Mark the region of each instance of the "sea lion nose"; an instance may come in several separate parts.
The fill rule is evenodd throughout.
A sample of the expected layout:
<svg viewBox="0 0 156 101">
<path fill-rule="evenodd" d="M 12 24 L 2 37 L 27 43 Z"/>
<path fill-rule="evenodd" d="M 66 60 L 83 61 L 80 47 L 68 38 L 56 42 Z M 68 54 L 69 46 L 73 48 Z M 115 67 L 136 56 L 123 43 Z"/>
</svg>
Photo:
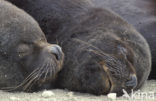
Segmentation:
<svg viewBox="0 0 156 101">
<path fill-rule="evenodd" d="M 137 85 L 137 78 L 135 74 L 131 74 L 133 75 L 130 75 L 130 80 L 126 82 L 125 86 L 126 85 L 128 87 L 130 87 L 135 88 Z"/>
<path fill-rule="evenodd" d="M 62 60 L 63 58 L 63 53 L 62 48 L 58 45 L 53 44 L 53 45 L 50 46 L 49 49 L 51 53 L 55 55 L 57 60 Z"/>
</svg>

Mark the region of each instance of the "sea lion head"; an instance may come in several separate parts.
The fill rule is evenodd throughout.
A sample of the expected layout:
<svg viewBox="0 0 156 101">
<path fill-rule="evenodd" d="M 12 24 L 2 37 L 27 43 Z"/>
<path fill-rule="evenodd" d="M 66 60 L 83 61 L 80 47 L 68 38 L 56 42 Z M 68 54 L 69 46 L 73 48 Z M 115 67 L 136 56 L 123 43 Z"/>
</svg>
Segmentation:
<svg viewBox="0 0 156 101">
<path fill-rule="evenodd" d="M 0 14 L 1 12 L 0 19 L 1 24 L 0 27 L 0 57 L 3 57 L 5 61 L 6 61 L 10 64 L 17 64 L 18 69 L 20 69 L 25 79 L 16 87 L 13 87 L 13 90 L 18 89 L 25 91 L 29 91 L 33 89 L 33 86 L 37 87 L 42 88 L 42 86 L 49 84 L 50 85 L 52 81 L 55 77 L 57 73 L 61 70 L 63 62 L 64 56 L 61 47 L 55 44 L 49 44 L 46 39 L 44 34 L 40 28 L 37 22 L 30 16 L 22 10 L 21 10 L 14 6 L 4 1 L 1 1 L 0 8 Z M 4 67 L 8 70 L 12 67 Z"/>
<path fill-rule="evenodd" d="M 78 67 L 80 71 L 79 72 L 81 82 L 83 82 L 81 85 L 83 89 L 83 85 L 85 90 L 86 87 L 87 89 L 83 92 L 88 92 L 99 95 L 100 94 L 106 94 L 114 92 L 118 94 L 118 95 L 122 95 L 123 93 L 123 89 L 125 89 L 128 93 L 137 86 L 137 79 L 135 69 L 132 64 L 133 64 L 133 53 L 131 49 L 123 43 L 119 41 L 120 42 L 116 42 L 114 49 L 112 48 L 110 48 L 110 50 L 106 52 L 106 47 L 103 46 L 101 47 L 97 45 L 88 44 L 88 43 L 78 39 L 75 40 L 83 44 L 80 49 L 77 50 L 75 54 L 77 54 L 77 63 L 78 61 L 80 67 Z M 108 46 L 107 49 L 109 49 Z"/>
<path fill-rule="evenodd" d="M 31 83 L 33 83 L 35 84 L 33 89 L 36 90 L 47 89 L 51 86 L 53 81 L 55 78 L 57 73 L 62 69 L 63 59 L 64 56 L 62 51 L 61 47 L 55 44 L 50 44 L 44 41 L 40 41 L 40 42 L 35 43 L 31 45 L 24 44 L 20 44 L 17 49 L 16 52 L 17 53 L 16 56 L 15 56 L 20 65 L 20 68 L 21 66 L 24 72 L 25 70 L 25 74 L 27 78 L 23 81 L 30 83 L 30 85 L 28 85 L 28 89 L 31 85 Z M 34 83 L 35 82 L 37 83 Z"/>
<path fill-rule="evenodd" d="M 23 32 L 18 32 L 18 30 L 14 31 L 15 33 L 12 32 L 9 36 L 7 40 L 6 38 L 6 43 L 2 42 L 1 41 L 1 45 L 3 44 L 2 48 L 1 49 L 2 56 L 7 58 L 9 62 L 13 64 L 16 63 L 18 67 L 21 71 L 23 74 L 25 78 L 20 85 L 24 91 L 29 89 L 30 91 L 31 86 L 35 85 L 35 87 L 43 88 L 41 87 L 48 83 L 50 84 L 55 77 L 58 71 L 59 72 L 61 70 L 63 62 L 64 56 L 64 55 L 60 46 L 55 44 L 50 44 L 47 42 L 45 37 L 41 30 L 33 28 L 29 28 L 31 29 L 27 29 Z M 30 30 L 36 30 L 32 32 Z M 2 36 L 5 37 L 7 36 Z"/>
</svg>

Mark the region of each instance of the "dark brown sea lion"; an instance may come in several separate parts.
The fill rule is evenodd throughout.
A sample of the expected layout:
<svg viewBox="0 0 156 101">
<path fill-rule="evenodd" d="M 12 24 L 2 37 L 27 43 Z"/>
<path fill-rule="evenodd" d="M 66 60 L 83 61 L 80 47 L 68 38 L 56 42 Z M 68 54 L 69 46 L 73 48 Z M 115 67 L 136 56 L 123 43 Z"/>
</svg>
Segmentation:
<svg viewBox="0 0 156 101">
<path fill-rule="evenodd" d="M 38 24 L 35 20 L 22 10 L 7 2 L 2 0 L 0 0 L 0 89 L 12 91 L 13 90 L 28 91 L 32 91 L 44 88 L 48 90 L 48 84 L 51 84 L 57 73 L 62 68 L 63 56 L 62 50 L 61 50 L 60 46 L 53 44 L 48 44 L 44 34 L 41 30 Z"/>
<path fill-rule="evenodd" d="M 151 49 L 152 55 L 152 70 L 149 79 L 156 79 L 156 45 L 156 0 L 92 0 L 94 4 L 98 7 L 102 7 L 111 9 L 120 15 L 131 24 L 135 26 L 135 27 L 147 40 Z"/>
<path fill-rule="evenodd" d="M 92 93 L 98 95 L 102 94 L 106 94 L 110 92 L 114 92 L 118 93 L 118 95 L 122 93 L 122 89 L 126 89 L 128 92 L 132 89 L 136 89 L 141 87 L 146 79 L 147 79 L 150 72 L 151 66 L 151 59 L 150 50 L 148 45 L 145 39 L 130 25 L 126 22 L 118 15 L 106 9 L 99 8 L 95 8 L 88 2 L 84 0 L 21 0 L 8 0 L 10 1 L 19 7 L 23 9 L 35 18 L 39 23 L 41 27 L 46 34 L 49 42 L 51 43 L 57 40 L 62 46 L 65 54 L 66 55 L 63 69 L 60 72 L 55 82 L 56 87 L 63 88 L 68 88 L 66 89 L 82 92 Z"/>
</svg>

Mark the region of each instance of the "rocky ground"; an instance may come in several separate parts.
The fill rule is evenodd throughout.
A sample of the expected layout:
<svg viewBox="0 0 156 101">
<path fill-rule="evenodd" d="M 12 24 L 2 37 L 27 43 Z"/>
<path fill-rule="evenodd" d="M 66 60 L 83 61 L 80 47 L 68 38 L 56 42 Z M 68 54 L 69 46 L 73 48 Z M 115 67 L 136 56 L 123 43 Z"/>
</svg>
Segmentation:
<svg viewBox="0 0 156 101">
<path fill-rule="evenodd" d="M 73 92 L 66 90 L 54 89 L 56 90 L 46 90 L 41 92 L 35 93 L 22 93 L 24 92 L 16 93 L 11 93 L 0 91 L 0 101 L 156 101 L 156 81 L 153 80 L 147 81 L 143 88 L 135 93 L 134 91 L 132 95 L 125 95 L 121 97 L 117 98 L 115 98 L 114 94 L 110 94 L 106 96 L 107 95 L 96 96 L 88 94 Z M 125 97 L 126 96 L 128 97 Z"/>
</svg>

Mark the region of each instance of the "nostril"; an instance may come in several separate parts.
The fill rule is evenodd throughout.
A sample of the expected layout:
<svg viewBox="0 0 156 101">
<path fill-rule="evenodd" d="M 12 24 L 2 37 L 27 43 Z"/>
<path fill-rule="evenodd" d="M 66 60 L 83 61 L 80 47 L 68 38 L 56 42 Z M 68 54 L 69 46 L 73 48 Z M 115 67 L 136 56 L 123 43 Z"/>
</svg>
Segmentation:
<svg viewBox="0 0 156 101">
<path fill-rule="evenodd" d="M 61 60 L 60 59 L 57 54 L 54 54 L 54 56 L 55 56 L 57 60 Z"/>
<path fill-rule="evenodd" d="M 50 50 L 51 53 L 54 54 L 57 60 L 61 60 L 63 57 L 63 53 L 61 47 L 57 45 L 51 45 Z"/>
<path fill-rule="evenodd" d="M 137 78 L 135 74 L 133 74 L 130 76 L 130 80 L 126 82 L 126 86 L 129 87 L 135 88 L 137 85 Z"/>
</svg>

